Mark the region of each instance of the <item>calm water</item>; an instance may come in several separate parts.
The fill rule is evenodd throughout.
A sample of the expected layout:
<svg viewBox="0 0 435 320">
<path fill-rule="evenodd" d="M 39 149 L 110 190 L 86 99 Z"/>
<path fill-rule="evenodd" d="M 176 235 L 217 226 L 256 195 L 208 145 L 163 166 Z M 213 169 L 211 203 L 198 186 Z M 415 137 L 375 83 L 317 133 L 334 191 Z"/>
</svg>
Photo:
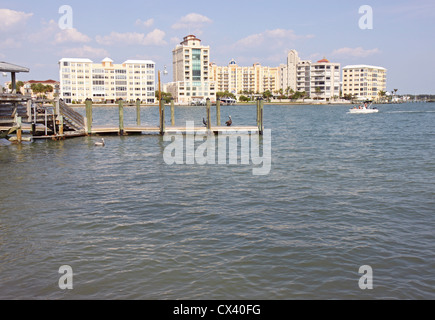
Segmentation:
<svg viewBox="0 0 435 320">
<path fill-rule="evenodd" d="M 94 148 L 97 137 L 77 138 L 59 142 L 45 141 L 0 148 L 0 299 L 380 299 L 435 299 L 435 243 L 434 239 L 435 187 L 435 104 L 404 104 L 380 107 L 381 113 L 373 115 L 347 115 L 348 106 L 265 106 L 265 127 L 272 129 L 272 170 L 268 176 L 252 176 L 252 166 L 232 165 L 211 166 L 189 165 L 167 166 L 163 160 L 163 150 L 168 143 L 156 136 L 106 137 L 106 148 Z M 221 118 L 231 115 L 236 124 L 255 124 L 255 107 L 224 107 Z M 204 108 L 190 107 L 177 110 L 177 125 L 193 119 L 200 125 L 205 114 Z M 374 289 L 366 292 L 359 289 L 359 267 L 370 264 L 374 272 Z M 58 288 L 59 268 L 69 264 L 74 270 L 73 290 L 63 291 Z M 117 108 L 94 109 L 96 124 L 117 123 Z M 143 108 L 142 115 L 143 124 L 157 125 L 157 108 Z M 135 108 L 126 111 L 126 123 L 135 123 Z"/>
</svg>

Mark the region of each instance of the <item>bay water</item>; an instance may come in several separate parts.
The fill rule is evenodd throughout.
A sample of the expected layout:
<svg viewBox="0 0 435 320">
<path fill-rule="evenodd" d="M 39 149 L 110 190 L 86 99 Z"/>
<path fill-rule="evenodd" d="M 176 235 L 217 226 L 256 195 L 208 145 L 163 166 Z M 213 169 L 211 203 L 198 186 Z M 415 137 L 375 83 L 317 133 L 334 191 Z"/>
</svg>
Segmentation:
<svg viewBox="0 0 435 320">
<path fill-rule="evenodd" d="M 167 165 L 162 157 L 168 144 L 161 136 L 143 135 L 122 137 L 106 136 L 104 149 L 93 146 L 100 137 L 83 137 L 59 141 L 40 141 L 0 147 L 0 299 L 140 299 L 151 300 L 184 299 L 194 300 L 235 299 L 243 300 L 332 299 L 435 299 L 435 105 L 426 102 L 394 105 L 380 105 L 378 114 L 355 115 L 348 113 L 349 106 L 299 106 L 265 105 L 264 126 L 272 131 L 272 166 L 269 174 L 260 177 L 252 174 L 253 165 Z M 223 123 L 230 114 L 235 125 L 256 125 L 256 106 L 224 106 L 222 110 Z M 176 107 L 176 124 L 180 126 L 193 119 L 199 127 L 205 114 L 205 107 Z M 117 124 L 118 107 L 95 107 L 94 124 Z M 69 265 L 73 271 L 73 290 L 59 289 L 59 267 Z M 373 290 L 360 290 L 360 266 L 370 266 L 373 271 Z M 156 107 L 143 107 L 141 113 L 142 125 L 158 126 L 158 113 Z M 135 123 L 135 108 L 126 107 L 126 125 Z"/>
</svg>

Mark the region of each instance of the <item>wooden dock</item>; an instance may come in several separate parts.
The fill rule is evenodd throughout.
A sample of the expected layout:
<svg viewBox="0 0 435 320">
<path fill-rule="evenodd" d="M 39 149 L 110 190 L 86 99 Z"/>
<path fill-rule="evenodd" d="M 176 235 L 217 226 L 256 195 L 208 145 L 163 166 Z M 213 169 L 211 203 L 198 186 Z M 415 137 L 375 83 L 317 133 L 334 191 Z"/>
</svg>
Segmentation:
<svg viewBox="0 0 435 320">
<path fill-rule="evenodd" d="M 225 127 L 221 126 L 217 127 L 212 127 L 209 129 L 205 127 L 195 127 L 191 128 L 178 126 L 172 127 L 166 127 L 163 134 L 193 134 L 202 133 L 206 134 L 210 132 L 216 134 L 229 134 L 241 132 L 259 133 L 259 128 L 255 126 L 243 126 Z M 161 134 L 160 127 L 133 126 L 124 127 L 123 133 L 124 135 L 135 134 L 142 134 L 159 135 Z M 91 130 L 91 135 L 101 135 L 120 134 L 120 129 L 116 126 L 93 126 Z"/>
<path fill-rule="evenodd" d="M 140 100 L 136 101 L 137 111 L 137 122 L 135 126 L 130 125 L 124 126 L 124 110 L 123 101 L 119 100 L 119 125 L 93 125 L 92 100 L 86 99 L 86 117 L 83 116 L 68 106 L 60 99 L 51 106 L 39 106 L 27 100 L 27 106 L 15 109 L 4 105 L 2 108 L 8 119 L 7 123 L 0 123 L 0 133 L 7 136 L 16 133 L 17 137 L 12 137 L 20 143 L 22 132 L 29 133 L 33 139 L 47 139 L 58 140 L 76 137 L 98 135 L 118 135 L 123 136 L 144 134 L 151 135 L 180 134 L 208 134 L 225 135 L 245 133 L 258 134 L 262 135 L 264 130 L 263 121 L 263 108 L 264 104 L 262 100 L 257 100 L 257 126 L 222 126 L 220 116 L 220 105 L 218 100 L 216 107 L 216 126 L 212 125 L 210 100 L 207 100 L 206 113 L 206 125 L 195 127 L 186 122 L 186 126 L 175 126 L 174 101 L 171 102 L 171 125 L 166 126 L 165 115 L 165 106 L 162 100 L 159 106 L 159 126 L 142 126 L 140 118 Z"/>
</svg>

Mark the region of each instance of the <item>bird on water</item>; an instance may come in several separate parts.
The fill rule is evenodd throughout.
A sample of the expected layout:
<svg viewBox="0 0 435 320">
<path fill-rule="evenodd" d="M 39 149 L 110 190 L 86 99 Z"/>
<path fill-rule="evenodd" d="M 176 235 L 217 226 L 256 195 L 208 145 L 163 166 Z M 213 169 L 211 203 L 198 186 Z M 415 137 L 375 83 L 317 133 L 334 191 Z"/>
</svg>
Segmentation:
<svg viewBox="0 0 435 320">
<path fill-rule="evenodd" d="M 229 116 L 229 119 L 226 123 L 227 126 L 231 126 L 233 124 L 231 116 Z"/>
<path fill-rule="evenodd" d="M 203 123 L 205 127 L 206 125 L 206 128 L 208 124 L 206 120 L 204 119 L 206 118 L 203 118 Z"/>
<path fill-rule="evenodd" d="M 101 140 L 101 142 L 97 142 L 96 141 L 95 146 L 100 146 L 104 147 L 105 146 L 105 142 L 103 137 Z"/>
</svg>

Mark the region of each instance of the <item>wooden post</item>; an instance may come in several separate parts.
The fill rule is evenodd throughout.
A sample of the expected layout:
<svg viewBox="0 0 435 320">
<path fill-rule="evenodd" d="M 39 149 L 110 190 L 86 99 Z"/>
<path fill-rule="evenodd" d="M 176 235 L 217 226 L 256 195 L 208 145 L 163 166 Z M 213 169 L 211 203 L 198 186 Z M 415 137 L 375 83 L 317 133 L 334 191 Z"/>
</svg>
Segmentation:
<svg viewBox="0 0 435 320">
<path fill-rule="evenodd" d="M 92 108 L 92 100 L 88 98 L 85 102 L 86 106 L 86 120 L 87 134 L 90 135 L 92 134 L 92 123 L 93 119 Z"/>
<path fill-rule="evenodd" d="M 260 123 L 260 98 L 257 98 L 256 104 L 257 106 L 257 127 L 259 127 Z"/>
<path fill-rule="evenodd" d="M 216 102 L 216 110 L 217 122 L 217 126 L 221 126 L 221 114 L 220 103 L 220 99 L 218 98 Z"/>
<path fill-rule="evenodd" d="M 54 113 L 56 116 L 60 114 L 60 103 L 59 98 L 56 98 L 55 103 L 55 113 Z"/>
<path fill-rule="evenodd" d="M 159 105 L 160 107 L 161 112 L 160 113 L 160 134 L 163 135 L 164 135 L 165 131 L 165 108 L 164 101 L 161 100 Z"/>
<path fill-rule="evenodd" d="M 210 130 L 211 130 L 211 102 L 209 98 L 207 98 L 206 102 L 207 118 L 207 129 Z"/>
<path fill-rule="evenodd" d="M 48 134 L 48 130 L 47 125 L 48 127 L 47 118 L 47 108 L 45 108 L 45 136 L 49 135 Z"/>
<path fill-rule="evenodd" d="M 260 123 L 259 127 L 260 135 L 263 135 L 264 127 L 263 121 L 264 109 L 264 101 L 262 98 L 260 101 L 260 114 L 259 119 L 260 117 Z"/>
<path fill-rule="evenodd" d="M 27 121 L 28 123 L 32 122 L 32 112 L 31 108 L 32 102 L 31 100 L 27 100 L 27 114 L 28 118 Z"/>
<path fill-rule="evenodd" d="M 139 98 L 138 97 L 136 101 L 136 105 L 137 121 L 137 126 L 140 126 L 141 124 L 140 111 L 141 113 L 141 102 Z"/>
<path fill-rule="evenodd" d="M 62 136 L 64 135 L 64 127 L 63 116 L 61 115 L 58 116 L 59 130 L 59 135 Z"/>
<path fill-rule="evenodd" d="M 119 107 L 119 135 L 124 135 L 124 112 L 123 101 L 121 98 L 118 103 Z"/>
<path fill-rule="evenodd" d="M 174 126 L 175 126 L 175 113 L 174 98 L 171 98 L 171 125 Z"/>
<path fill-rule="evenodd" d="M 12 90 L 12 94 L 16 94 L 17 93 L 16 90 L 17 89 L 16 86 L 16 74 L 15 72 L 11 72 L 11 82 Z"/>
<path fill-rule="evenodd" d="M 17 131 L 17 140 L 20 144 L 22 140 L 22 118 L 20 117 L 16 117 Z"/>
</svg>

